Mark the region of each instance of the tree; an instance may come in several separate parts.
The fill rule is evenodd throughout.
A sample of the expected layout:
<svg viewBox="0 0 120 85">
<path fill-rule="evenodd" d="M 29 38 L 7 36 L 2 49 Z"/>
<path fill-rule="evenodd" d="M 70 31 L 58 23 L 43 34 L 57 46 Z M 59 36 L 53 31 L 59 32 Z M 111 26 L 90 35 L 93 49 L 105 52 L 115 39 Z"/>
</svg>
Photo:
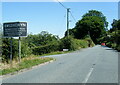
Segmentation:
<svg viewBox="0 0 120 85">
<path fill-rule="evenodd" d="M 114 33 L 115 35 L 114 35 L 115 38 L 114 40 L 115 42 L 119 43 L 119 38 L 118 37 L 119 37 L 119 33 L 120 33 L 119 31 L 120 31 L 120 20 L 113 19 L 113 23 L 111 24 L 112 25 L 112 28 L 110 30 L 111 33 Z M 118 38 L 118 39 L 117 39 Z"/>
<path fill-rule="evenodd" d="M 48 44 L 55 42 L 59 40 L 59 37 L 51 34 L 45 31 L 42 31 L 41 33 L 34 35 L 30 34 L 30 36 L 29 34 L 27 38 L 26 36 L 26 39 L 28 43 L 29 46 L 31 47 L 40 46 Z"/>
<path fill-rule="evenodd" d="M 75 37 L 74 35 L 75 33 L 75 29 L 68 29 L 69 33 L 70 36 Z M 67 36 L 67 30 L 65 33 L 65 36 Z"/>
<path fill-rule="evenodd" d="M 113 19 L 113 21 L 111 25 L 112 25 L 112 28 L 106 32 L 110 33 L 108 34 L 110 35 L 102 37 L 102 39 L 100 39 L 100 41 L 105 42 L 108 47 L 111 47 L 119 51 L 120 51 L 120 20 Z"/>
<path fill-rule="evenodd" d="M 101 19 L 102 18 L 100 18 L 96 16 L 88 16 L 90 17 L 87 16 L 85 17 L 84 17 L 79 21 L 77 22 L 75 27 L 76 31 L 75 37 L 80 39 L 83 38 L 84 38 L 89 35 L 92 39 L 94 42 L 94 43 L 98 43 L 97 40 L 99 38 L 102 36 L 105 36 L 102 34 L 105 34 L 104 24 Z"/>
<path fill-rule="evenodd" d="M 83 39 L 89 36 L 90 37 L 91 37 L 94 43 L 97 44 L 98 42 L 98 38 L 102 37 L 102 36 L 106 35 L 106 29 L 108 25 L 108 21 L 107 23 L 106 18 L 101 12 L 94 10 L 90 10 L 90 11 L 82 16 L 82 19 L 77 22 L 74 28 L 69 30 L 71 32 L 68 34 L 73 35 L 74 35 L 75 38 L 79 39 Z"/>
<path fill-rule="evenodd" d="M 118 21 L 115 19 L 113 19 L 113 21 L 111 25 L 112 25 L 112 29 L 111 27 L 110 32 L 112 32 L 116 30 L 117 29 L 117 25 Z"/>
<path fill-rule="evenodd" d="M 82 17 L 91 16 L 96 16 L 101 18 L 104 23 L 104 26 L 107 31 L 108 29 L 107 30 L 108 24 L 107 20 L 106 22 L 106 17 L 104 16 L 102 12 L 95 10 L 90 10 L 90 11 L 82 16 Z"/>
<path fill-rule="evenodd" d="M 117 22 L 117 27 L 119 31 L 120 29 L 120 18 Z"/>
</svg>

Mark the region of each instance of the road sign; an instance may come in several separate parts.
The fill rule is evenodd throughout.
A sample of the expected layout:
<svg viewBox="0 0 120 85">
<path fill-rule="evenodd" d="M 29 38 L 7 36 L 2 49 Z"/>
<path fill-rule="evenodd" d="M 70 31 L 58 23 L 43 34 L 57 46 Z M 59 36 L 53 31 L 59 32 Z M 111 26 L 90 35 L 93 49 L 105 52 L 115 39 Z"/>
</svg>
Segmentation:
<svg viewBox="0 0 120 85">
<path fill-rule="evenodd" d="M 3 27 L 4 37 L 16 37 L 27 36 L 27 23 L 25 22 L 11 22 L 7 23 L 3 23 Z"/>
</svg>

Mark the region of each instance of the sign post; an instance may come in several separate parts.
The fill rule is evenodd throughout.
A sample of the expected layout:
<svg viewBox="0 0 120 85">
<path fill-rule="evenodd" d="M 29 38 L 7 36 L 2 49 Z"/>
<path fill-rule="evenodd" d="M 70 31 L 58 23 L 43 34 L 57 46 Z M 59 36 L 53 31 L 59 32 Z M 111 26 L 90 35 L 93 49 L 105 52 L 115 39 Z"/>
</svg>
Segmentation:
<svg viewBox="0 0 120 85">
<path fill-rule="evenodd" d="M 19 44 L 18 42 L 19 48 L 19 62 L 21 62 L 21 38 L 19 36 Z"/>
<path fill-rule="evenodd" d="M 17 37 L 26 36 L 27 34 L 27 23 L 25 22 L 10 22 L 8 23 L 4 23 L 3 25 L 4 37 Z"/>
<path fill-rule="evenodd" d="M 10 44 L 11 42 L 10 51 L 10 61 L 12 64 L 12 37 L 19 37 L 19 42 L 18 40 L 19 47 L 18 45 L 19 53 L 18 52 L 19 60 L 20 63 L 21 59 L 21 41 L 20 37 L 27 36 L 27 22 L 10 22 L 8 23 L 3 23 L 3 28 L 4 34 L 3 32 L 5 38 L 6 37 L 11 37 L 11 39 Z"/>
<path fill-rule="evenodd" d="M 12 68 L 12 38 L 11 36 L 10 43 L 10 62 Z"/>
</svg>

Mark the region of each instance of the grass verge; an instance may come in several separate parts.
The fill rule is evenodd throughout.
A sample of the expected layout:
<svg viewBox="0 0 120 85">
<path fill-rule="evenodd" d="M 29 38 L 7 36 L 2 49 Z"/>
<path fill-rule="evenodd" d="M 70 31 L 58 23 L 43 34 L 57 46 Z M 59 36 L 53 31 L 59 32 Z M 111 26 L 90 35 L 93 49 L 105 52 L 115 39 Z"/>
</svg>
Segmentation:
<svg viewBox="0 0 120 85">
<path fill-rule="evenodd" d="M 53 52 L 45 54 L 40 55 L 36 55 L 39 57 L 52 55 L 63 54 L 72 52 L 74 51 L 56 51 L 58 52 Z"/>
<path fill-rule="evenodd" d="M 0 75 L 5 75 L 11 73 L 13 73 L 19 71 L 23 69 L 30 68 L 33 66 L 35 66 L 49 61 L 53 60 L 53 58 L 43 57 L 41 56 L 46 56 L 59 54 L 63 54 L 73 52 L 71 51 L 56 51 L 58 52 L 53 52 L 45 54 L 39 55 L 32 55 L 29 57 L 25 58 L 24 57 L 20 63 L 16 63 L 15 61 L 15 64 L 13 60 L 13 65 L 11 68 L 9 63 L 7 66 L 7 68 L 2 68 L 4 69 L 0 70 Z"/>
<path fill-rule="evenodd" d="M 53 58 L 47 58 L 49 57 L 43 58 L 39 58 L 35 57 L 37 58 L 33 57 L 35 58 L 27 58 L 21 61 L 20 63 L 16 64 L 16 66 L 7 68 L 6 69 L 2 69 L 0 72 L 0 75 L 3 75 L 16 72 L 16 71 L 20 71 L 22 69 L 31 68 L 33 66 L 47 62 L 53 60 Z"/>
</svg>

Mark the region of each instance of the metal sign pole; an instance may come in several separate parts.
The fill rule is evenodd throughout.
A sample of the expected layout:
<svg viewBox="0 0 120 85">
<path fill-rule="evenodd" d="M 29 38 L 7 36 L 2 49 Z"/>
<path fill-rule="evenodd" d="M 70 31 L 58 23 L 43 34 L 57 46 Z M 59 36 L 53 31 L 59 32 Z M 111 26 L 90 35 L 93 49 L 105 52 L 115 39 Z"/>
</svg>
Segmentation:
<svg viewBox="0 0 120 85">
<path fill-rule="evenodd" d="M 21 61 L 21 38 L 19 36 L 19 44 L 18 42 L 19 46 L 19 64 Z"/>
<path fill-rule="evenodd" d="M 11 36 L 10 43 L 10 62 L 12 68 L 12 38 Z"/>
</svg>

